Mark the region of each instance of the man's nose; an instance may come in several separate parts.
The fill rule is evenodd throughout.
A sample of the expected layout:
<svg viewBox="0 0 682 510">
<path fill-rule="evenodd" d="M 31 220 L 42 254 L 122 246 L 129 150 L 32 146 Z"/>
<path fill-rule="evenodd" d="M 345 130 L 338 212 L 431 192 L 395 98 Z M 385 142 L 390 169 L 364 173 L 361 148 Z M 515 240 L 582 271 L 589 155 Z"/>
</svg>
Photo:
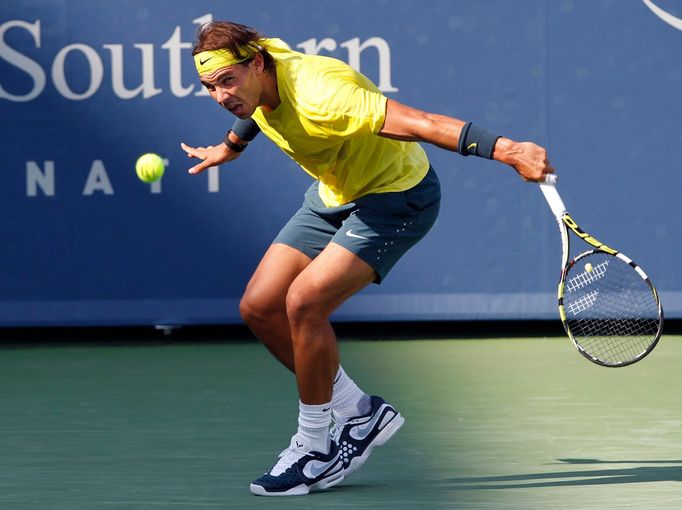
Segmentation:
<svg viewBox="0 0 682 510">
<path fill-rule="evenodd" d="M 224 88 L 220 87 L 216 87 L 216 98 L 218 102 L 224 102 L 230 98 L 230 95 Z"/>
</svg>

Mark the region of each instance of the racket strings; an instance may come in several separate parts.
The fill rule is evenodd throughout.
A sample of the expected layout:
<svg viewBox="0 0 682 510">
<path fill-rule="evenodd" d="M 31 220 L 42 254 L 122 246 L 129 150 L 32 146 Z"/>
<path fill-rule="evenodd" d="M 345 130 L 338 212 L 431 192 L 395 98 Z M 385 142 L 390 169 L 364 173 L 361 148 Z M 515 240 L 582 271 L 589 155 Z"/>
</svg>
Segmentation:
<svg viewBox="0 0 682 510">
<path fill-rule="evenodd" d="M 592 357 L 608 363 L 619 364 L 638 358 L 646 352 L 658 332 L 658 320 L 647 319 L 611 320 L 602 320 L 596 321 L 579 319 L 569 321 L 569 327 L 576 342 L 582 350 Z"/>
<path fill-rule="evenodd" d="M 574 301 L 569 302 L 567 306 L 569 312 L 573 315 L 577 315 L 582 312 L 591 308 L 595 303 L 599 292 L 595 290 L 584 295 L 580 298 Z"/>
<path fill-rule="evenodd" d="M 601 278 L 606 274 L 606 271 L 609 261 L 605 259 L 605 261 L 592 267 L 589 271 L 586 270 L 567 280 L 566 285 L 567 292 L 571 292 L 580 289 L 589 285 Z"/>
<path fill-rule="evenodd" d="M 641 277 L 634 267 L 622 260 L 603 253 L 596 252 L 581 258 L 581 263 L 586 262 L 585 267 L 589 268 L 576 276 L 566 279 L 567 284 L 563 301 L 566 313 L 566 327 L 578 348 L 591 358 L 610 365 L 617 365 L 630 362 L 644 355 L 657 340 L 660 327 L 660 318 L 658 302 L 648 282 Z M 579 264 L 575 263 L 569 270 L 575 270 Z"/>
</svg>

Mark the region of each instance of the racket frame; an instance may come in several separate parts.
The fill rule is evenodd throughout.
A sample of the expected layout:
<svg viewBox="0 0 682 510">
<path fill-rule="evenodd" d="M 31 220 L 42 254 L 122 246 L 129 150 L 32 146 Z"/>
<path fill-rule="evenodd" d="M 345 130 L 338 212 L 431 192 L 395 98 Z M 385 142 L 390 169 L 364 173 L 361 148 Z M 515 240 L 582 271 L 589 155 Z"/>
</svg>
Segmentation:
<svg viewBox="0 0 682 510">
<path fill-rule="evenodd" d="M 642 269 L 629 258 L 623 254 L 609 247 L 581 229 L 569 214 L 555 186 L 557 179 L 556 175 L 549 174 L 544 182 L 540 183 L 540 187 L 557 221 L 561 235 L 562 247 L 561 275 L 557 292 L 560 317 L 565 331 L 578 351 L 587 359 L 601 366 L 614 368 L 627 366 L 637 362 L 644 358 L 655 348 L 662 334 L 664 319 L 662 305 L 657 291 L 650 279 Z M 587 353 L 576 340 L 569 327 L 564 306 L 564 293 L 567 274 L 574 264 L 582 258 L 595 253 L 603 253 L 617 258 L 631 266 L 647 284 L 652 292 L 656 302 L 659 319 L 657 332 L 655 338 L 643 352 L 631 359 L 620 362 L 606 362 Z M 570 259 L 570 240 L 569 231 L 594 248 L 583 252 Z"/>
</svg>

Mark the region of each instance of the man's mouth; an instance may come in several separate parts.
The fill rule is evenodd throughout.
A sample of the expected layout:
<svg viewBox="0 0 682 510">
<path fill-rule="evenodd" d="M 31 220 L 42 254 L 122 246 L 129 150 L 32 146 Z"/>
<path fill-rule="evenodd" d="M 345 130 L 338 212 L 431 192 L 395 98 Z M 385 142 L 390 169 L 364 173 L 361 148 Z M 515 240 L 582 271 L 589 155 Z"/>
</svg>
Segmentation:
<svg viewBox="0 0 682 510">
<path fill-rule="evenodd" d="M 229 104 L 223 103 L 223 107 L 235 115 L 239 115 L 243 110 L 243 105 L 240 103 Z"/>
</svg>

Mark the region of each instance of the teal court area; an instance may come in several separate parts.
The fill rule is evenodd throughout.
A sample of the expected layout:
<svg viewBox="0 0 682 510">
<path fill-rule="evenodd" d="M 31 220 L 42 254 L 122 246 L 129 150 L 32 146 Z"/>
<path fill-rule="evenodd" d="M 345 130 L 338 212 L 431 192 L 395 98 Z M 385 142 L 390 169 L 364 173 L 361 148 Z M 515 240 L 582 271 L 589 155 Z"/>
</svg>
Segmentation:
<svg viewBox="0 0 682 510">
<path fill-rule="evenodd" d="M 641 363 L 622 369 L 603 369 L 584 360 L 565 338 L 341 341 L 343 365 L 363 389 L 389 399 L 406 417 L 406 424 L 390 443 L 376 450 L 366 466 L 334 489 L 297 498 L 259 498 L 249 494 L 248 483 L 270 467 L 296 427 L 297 396 L 293 377 L 273 361 L 262 346 L 252 341 L 154 346 L 38 346 L 0 349 L 0 506 L 3 510 L 182 509 L 323 509 L 608 509 L 679 508 L 682 466 L 680 389 L 681 338 L 669 336 Z"/>
</svg>

